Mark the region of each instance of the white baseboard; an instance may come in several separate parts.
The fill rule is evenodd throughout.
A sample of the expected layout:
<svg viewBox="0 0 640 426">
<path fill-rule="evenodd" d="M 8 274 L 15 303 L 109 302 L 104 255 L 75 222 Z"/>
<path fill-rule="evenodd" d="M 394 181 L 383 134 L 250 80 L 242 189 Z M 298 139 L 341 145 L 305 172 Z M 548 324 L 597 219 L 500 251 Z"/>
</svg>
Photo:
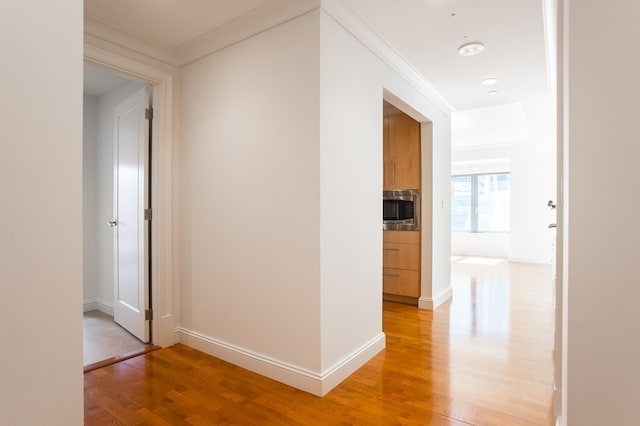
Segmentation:
<svg viewBox="0 0 640 426">
<path fill-rule="evenodd" d="M 154 345 L 162 347 L 167 347 L 173 345 L 179 341 L 178 338 L 179 335 L 175 329 L 175 316 L 172 314 L 167 314 L 160 317 L 157 325 L 153 328 L 154 335 L 153 342 Z"/>
<path fill-rule="evenodd" d="M 434 310 L 442 304 L 452 297 L 452 287 L 448 286 L 447 288 L 443 290 L 432 298 L 420 297 L 418 303 L 418 307 L 421 309 Z"/>
<path fill-rule="evenodd" d="M 322 374 L 280 361 L 239 347 L 182 327 L 177 327 L 176 332 L 179 342 L 226 361 L 262 375 L 318 396 L 323 396 L 363 365 L 384 348 L 386 344 L 386 336 L 381 333 L 362 347 Z"/>
<path fill-rule="evenodd" d="M 83 301 L 83 312 L 94 311 L 92 310 L 97 310 L 106 314 L 110 316 L 114 316 L 114 306 L 113 302 L 110 302 L 104 299 L 98 298 L 94 298 L 92 299 L 87 299 Z"/>
<path fill-rule="evenodd" d="M 98 310 L 98 304 L 97 299 L 93 298 L 95 299 L 89 299 L 83 300 L 83 313 L 91 311 Z"/>
<path fill-rule="evenodd" d="M 361 347 L 356 351 L 323 373 L 321 377 L 322 387 L 322 392 L 320 396 L 324 396 L 335 387 L 365 364 L 386 347 L 386 334 L 381 333 Z"/>
</svg>

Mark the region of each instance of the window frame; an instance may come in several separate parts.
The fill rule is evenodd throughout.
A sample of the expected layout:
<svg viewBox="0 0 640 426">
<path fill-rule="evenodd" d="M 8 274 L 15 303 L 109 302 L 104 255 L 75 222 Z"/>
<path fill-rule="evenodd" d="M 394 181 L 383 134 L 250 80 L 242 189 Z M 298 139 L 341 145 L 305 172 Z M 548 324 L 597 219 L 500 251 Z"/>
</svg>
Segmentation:
<svg viewBox="0 0 640 426">
<path fill-rule="evenodd" d="M 478 176 L 495 175 L 509 175 L 509 198 L 511 193 L 511 175 L 510 171 L 505 171 L 503 172 L 493 172 L 471 173 L 464 173 L 452 174 L 450 178 L 461 177 L 467 177 L 471 178 L 471 200 L 470 211 L 471 215 L 470 222 L 470 230 L 457 230 L 451 229 L 452 232 L 471 234 L 510 234 L 511 224 L 509 220 L 509 231 L 484 231 L 478 229 L 479 216 L 478 201 L 479 196 L 478 189 Z"/>
</svg>

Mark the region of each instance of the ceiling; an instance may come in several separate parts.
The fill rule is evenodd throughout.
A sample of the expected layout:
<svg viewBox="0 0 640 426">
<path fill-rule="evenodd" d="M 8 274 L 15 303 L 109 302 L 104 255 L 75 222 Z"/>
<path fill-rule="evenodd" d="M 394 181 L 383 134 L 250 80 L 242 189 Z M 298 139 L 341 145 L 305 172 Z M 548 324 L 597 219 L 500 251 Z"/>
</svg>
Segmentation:
<svg viewBox="0 0 640 426">
<path fill-rule="evenodd" d="M 403 0 L 398 8 L 398 3 L 385 0 L 349 0 L 355 7 L 405 59 L 447 99 L 458 109 L 467 109 L 516 102 L 527 96 L 544 94 L 547 90 L 546 56 L 542 4 L 542 0 Z M 476 56 L 466 57 L 458 55 L 458 47 L 469 42 L 483 42 L 485 51 Z M 491 77 L 498 78 L 498 83 L 491 87 L 483 86 L 481 80 Z M 497 95 L 492 96 L 487 93 L 491 90 L 497 90 Z"/>
<path fill-rule="evenodd" d="M 456 109 L 463 110 L 519 102 L 529 96 L 546 94 L 548 90 L 543 11 L 543 0 L 405 0 L 401 2 L 385 0 L 341 0 L 347 3 L 376 29 L 380 35 L 450 102 Z M 170 49 L 176 49 L 275 0 L 84 0 L 86 15 L 94 20 L 125 31 L 153 44 Z M 460 45 L 473 41 L 481 41 L 486 50 L 478 56 L 462 57 L 457 52 Z M 479 81 L 492 76 L 500 80 L 493 86 L 483 86 Z M 497 94 L 492 96 L 487 93 L 495 89 Z"/>
<path fill-rule="evenodd" d="M 175 49 L 264 5 L 271 0 L 107 0 L 84 0 L 84 7 L 85 15 L 96 20 L 127 32 L 147 41 L 168 49 Z"/>
</svg>

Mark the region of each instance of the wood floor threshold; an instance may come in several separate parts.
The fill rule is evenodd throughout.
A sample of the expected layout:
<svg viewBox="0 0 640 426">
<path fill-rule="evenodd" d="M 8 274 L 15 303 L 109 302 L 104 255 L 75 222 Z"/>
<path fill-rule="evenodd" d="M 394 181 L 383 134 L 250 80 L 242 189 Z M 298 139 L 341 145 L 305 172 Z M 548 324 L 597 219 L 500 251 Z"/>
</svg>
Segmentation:
<svg viewBox="0 0 640 426">
<path fill-rule="evenodd" d="M 160 347 L 153 345 L 148 345 L 143 348 L 128 352 L 124 354 L 112 357 L 105 360 L 94 363 L 84 366 L 84 374 L 95 370 L 101 368 L 111 365 L 142 355 L 161 349 Z"/>
</svg>

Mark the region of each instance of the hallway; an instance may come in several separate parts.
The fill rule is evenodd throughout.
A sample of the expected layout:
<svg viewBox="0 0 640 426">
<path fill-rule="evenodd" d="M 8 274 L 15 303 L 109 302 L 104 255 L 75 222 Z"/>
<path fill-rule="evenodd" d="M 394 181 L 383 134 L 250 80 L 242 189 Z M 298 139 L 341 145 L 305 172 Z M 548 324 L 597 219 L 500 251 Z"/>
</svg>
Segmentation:
<svg viewBox="0 0 640 426">
<path fill-rule="evenodd" d="M 459 258 L 452 261 L 453 300 L 433 312 L 391 302 L 384 302 L 384 330 L 387 336 L 387 348 L 322 399 L 224 362 L 182 345 L 177 345 L 85 374 L 85 424 L 129 424 L 143 422 L 155 424 L 275 424 L 318 425 L 351 424 L 522 425 L 551 425 L 553 318 L 551 266 L 511 263 L 501 260 Z"/>
</svg>

